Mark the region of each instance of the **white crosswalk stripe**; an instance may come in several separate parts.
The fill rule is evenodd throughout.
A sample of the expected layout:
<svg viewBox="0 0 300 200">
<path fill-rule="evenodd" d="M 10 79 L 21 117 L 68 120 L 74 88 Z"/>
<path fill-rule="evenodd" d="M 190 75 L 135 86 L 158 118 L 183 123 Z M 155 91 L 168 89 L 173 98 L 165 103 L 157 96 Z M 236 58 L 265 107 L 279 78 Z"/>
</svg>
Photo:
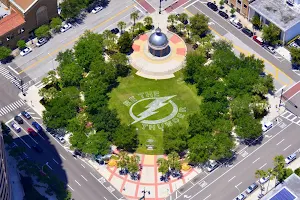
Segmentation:
<svg viewBox="0 0 300 200">
<path fill-rule="evenodd" d="M 0 116 L 2 116 L 8 113 L 21 107 L 26 104 L 25 103 L 22 99 L 19 99 L 19 100 L 12 103 L 1 108 L 0 111 Z"/>
<path fill-rule="evenodd" d="M 1 66 L 0 67 L 0 74 L 1 74 L 12 83 L 19 89 L 21 89 L 20 80 L 19 78 L 16 78 L 12 75 L 11 74 L 9 70 Z M 23 86 L 23 90 L 25 91 L 27 90 L 29 86 L 28 82 L 26 83 L 24 83 Z"/>
<path fill-rule="evenodd" d="M 289 111 L 285 111 L 282 115 L 281 113 L 281 117 L 285 118 L 286 119 L 299 125 L 300 119 L 297 115 L 294 114 Z"/>
</svg>

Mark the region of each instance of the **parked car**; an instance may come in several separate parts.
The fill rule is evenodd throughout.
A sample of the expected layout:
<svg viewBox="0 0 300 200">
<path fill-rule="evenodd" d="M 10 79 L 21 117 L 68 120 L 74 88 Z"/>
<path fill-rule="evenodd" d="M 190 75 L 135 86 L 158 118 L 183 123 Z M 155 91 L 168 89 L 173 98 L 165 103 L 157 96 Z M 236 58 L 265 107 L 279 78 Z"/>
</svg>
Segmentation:
<svg viewBox="0 0 300 200">
<path fill-rule="evenodd" d="M 208 2 L 207 5 L 209 8 L 215 11 L 218 11 L 218 6 L 215 4 L 211 2 Z"/>
<path fill-rule="evenodd" d="M 236 27 L 236 28 L 241 29 L 243 27 L 241 23 L 240 23 L 238 19 L 234 18 L 231 18 L 230 21 L 230 23 Z"/>
<path fill-rule="evenodd" d="M 248 36 L 251 37 L 253 37 L 253 32 L 247 28 L 243 28 L 242 31 L 244 33 Z"/>
<path fill-rule="evenodd" d="M 264 132 L 272 128 L 273 126 L 273 122 L 269 121 L 269 122 L 264 123 L 262 127 L 262 129 Z"/>
<path fill-rule="evenodd" d="M 73 26 L 69 23 L 68 23 L 64 25 L 60 28 L 60 30 L 61 32 L 65 32 L 71 28 Z"/>
<path fill-rule="evenodd" d="M 17 123 L 13 122 L 10 124 L 13 129 L 17 132 L 19 132 L 17 133 L 21 132 L 21 128 Z"/>
<path fill-rule="evenodd" d="M 211 172 L 216 169 L 219 165 L 216 161 L 212 160 L 209 160 L 207 163 L 206 168 L 208 172 Z"/>
<path fill-rule="evenodd" d="M 116 34 L 118 34 L 119 33 L 119 29 L 117 28 L 113 28 L 115 29 L 111 29 L 111 33 Z"/>
<path fill-rule="evenodd" d="M 25 56 L 33 51 L 32 50 L 30 47 L 26 47 L 22 50 L 21 50 L 20 54 L 21 56 Z"/>
<path fill-rule="evenodd" d="M 32 122 L 32 126 L 39 132 L 42 131 L 42 127 L 36 122 L 34 122 L 36 121 Z"/>
<path fill-rule="evenodd" d="M 41 38 L 37 41 L 36 46 L 39 47 L 43 45 L 48 42 L 48 39 L 46 38 Z"/>
<path fill-rule="evenodd" d="M 296 153 L 294 153 L 290 155 L 286 158 L 285 159 L 285 163 L 288 164 L 289 164 L 296 159 Z"/>
<path fill-rule="evenodd" d="M 33 149 L 39 153 L 42 153 L 43 151 L 43 149 L 37 144 L 33 146 Z"/>
<path fill-rule="evenodd" d="M 17 115 L 17 116 L 14 117 L 14 120 L 19 124 L 23 124 L 24 123 L 22 118 L 21 117 Z"/>
<path fill-rule="evenodd" d="M 259 182 L 262 184 L 266 183 L 270 178 L 268 175 L 267 177 L 263 177 L 259 179 Z"/>
<path fill-rule="evenodd" d="M 101 6 L 96 6 L 92 11 L 93 14 L 95 14 L 102 10 L 104 8 Z"/>
<path fill-rule="evenodd" d="M 23 116 L 27 119 L 31 119 L 31 115 L 27 112 L 26 111 L 22 111 L 21 114 Z"/>
<path fill-rule="evenodd" d="M 251 193 L 258 188 L 258 184 L 256 183 L 251 184 L 246 190 L 246 193 L 249 194 Z"/>
<path fill-rule="evenodd" d="M 271 46 L 265 45 L 264 44 L 264 48 L 268 51 L 273 54 L 275 54 L 275 48 Z"/>
<path fill-rule="evenodd" d="M 229 17 L 228 14 L 227 14 L 224 12 L 220 10 L 218 13 L 219 13 L 219 15 L 226 19 L 230 18 Z"/>
<path fill-rule="evenodd" d="M 37 134 L 32 128 L 28 128 L 27 131 L 30 135 L 35 136 L 37 136 Z"/>
<path fill-rule="evenodd" d="M 243 194 L 238 195 L 235 199 L 234 197 L 234 200 L 242 200 L 246 199 L 247 196 L 246 195 L 242 193 Z"/>
<path fill-rule="evenodd" d="M 64 144 L 66 142 L 64 138 L 65 137 L 60 136 L 58 137 L 57 138 L 61 144 Z"/>
<path fill-rule="evenodd" d="M 253 40 L 258 43 L 258 44 L 263 45 L 263 39 L 257 36 L 253 36 Z"/>
</svg>

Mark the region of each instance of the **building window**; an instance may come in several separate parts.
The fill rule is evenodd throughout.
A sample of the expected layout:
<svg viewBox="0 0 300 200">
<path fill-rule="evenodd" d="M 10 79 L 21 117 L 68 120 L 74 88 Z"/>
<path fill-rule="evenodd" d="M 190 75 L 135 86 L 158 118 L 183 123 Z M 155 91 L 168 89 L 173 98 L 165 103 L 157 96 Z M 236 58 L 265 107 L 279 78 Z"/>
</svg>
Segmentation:
<svg viewBox="0 0 300 200">
<path fill-rule="evenodd" d="M 231 2 L 231 5 L 230 5 L 233 9 L 234 6 Z"/>
<path fill-rule="evenodd" d="M 242 5 L 245 7 L 243 8 L 247 8 L 247 5 L 246 4 Z"/>
<path fill-rule="evenodd" d="M 240 13 L 240 8 L 237 8 L 237 12 Z"/>
<path fill-rule="evenodd" d="M 24 32 L 25 30 L 26 29 L 22 28 L 18 30 L 18 34 L 20 34 Z"/>
<path fill-rule="evenodd" d="M 241 4 L 241 0 L 236 1 L 240 4 Z"/>
</svg>

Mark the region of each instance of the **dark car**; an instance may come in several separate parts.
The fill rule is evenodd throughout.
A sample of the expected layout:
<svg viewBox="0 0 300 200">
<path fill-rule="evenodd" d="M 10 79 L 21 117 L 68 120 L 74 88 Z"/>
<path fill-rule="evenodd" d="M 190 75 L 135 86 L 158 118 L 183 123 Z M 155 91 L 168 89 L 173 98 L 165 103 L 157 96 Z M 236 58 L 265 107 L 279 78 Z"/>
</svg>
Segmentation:
<svg viewBox="0 0 300 200">
<path fill-rule="evenodd" d="M 218 11 L 218 6 L 216 4 L 209 2 L 208 1 L 207 5 L 209 8 L 215 11 Z"/>
<path fill-rule="evenodd" d="M 253 32 L 250 30 L 246 28 L 243 28 L 242 31 L 244 33 L 248 36 L 251 37 L 253 37 Z"/>
<path fill-rule="evenodd" d="M 220 10 L 218 13 L 219 13 L 219 15 L 226 19 L 230 18 L 229 17 L 226 13 Z"/>
<path fill-rule="evenodd" d="M 23 111 L 21 112 L 22 116 L 23 116 L 27 119 L 31 119 L 31 115 L 27 112 L 25 111 Z"/>
<path fill-rule="evenodd" d="M 32 122 L 32 126 L 39 132 L 43 131 L 42 130 L 42 127 L 36 122 Z"/>
<path fill-rule="evenodd" d="M 40 146 L 36 144 L 36 145 L 33 146 L 33 149 L 39 153 L 43 152 L 43 150 Z"/>
<path fill-rule="evenodd" d="M 116 34 L 118 34 L 119 33 L 119 29 L 117 28 L 113 28 L 115 29 L 111 29 L 111 33 Z"/>
<path fill-rule="evenodd" d="M 15 116 L 14 119 L 18 124 L 23 124 L 24 123 L 22 118 L 19 116 Z"/>
</svg>

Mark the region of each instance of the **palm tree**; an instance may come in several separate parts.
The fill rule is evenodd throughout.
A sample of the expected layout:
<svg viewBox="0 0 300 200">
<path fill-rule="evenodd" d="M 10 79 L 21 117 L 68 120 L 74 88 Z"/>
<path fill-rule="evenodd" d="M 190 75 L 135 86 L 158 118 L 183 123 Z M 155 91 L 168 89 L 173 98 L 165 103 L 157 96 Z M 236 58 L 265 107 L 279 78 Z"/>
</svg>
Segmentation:
<svg viewBox="0 0 300 200">
<path fill-rule="evenodd" d="M 126 171 L 128 167 L 129 161 L 129 157 L 127 152 L 121 151 L 119 154 L 119 158 L 120 156 L 118 163 L 117 161 L 118 168 L 122 169 L 119 171 L 123 173 L 125 172 L 123 171 Z"/>
<path fill-rule="evenodd" d="M 256 178 L 259 179 L 267 176 L 267 172 L 263 170 L 256 170 L 255 175 Z M 262 191 L 263 187 L 262 184 L 260 182 L 259 180 L 259 182 L 261 190 L 261 195 L 262 193 L 263 189 Z"/>
<path fill-rule="evenodd" d="M 121 34 L 126 26 L 126 23 L 122 21 L 119 21 L 117 24 L 117 26 L 120 30 Z"/>
<path fill-rule="evenodd" d="M 178 16 L 178 20 L 183 23 L 190 18 L 188 16 L 186 13 L 182 13 Z"/>
<path fill-rule="evenodd" d="M 270 167 L 267 171 L 267 177 L 269 177 L 267 188 L 267 191 L 265 192 L 268 192 L 269 185 L 271 180 L 272 180 L 276 177 L 275 174 L 274 170 L 271 168 Z"/>
<path fill-rule="evenodd" d="M 157 161 L 157 164 L 159 164 L 158 171 L 161 172 L 163 177 L 165 177 L 166 180 L 167 178 L 166 176 L 169 171 L 169 164 L 167 160 L 163 158 L 159 158 Z"/>
<path fill-rule="evenodd" d="M 284 174 L 285 162 L 285 158 L 281 155 L 277 155 L 279 156 L 275 156 L 273 161 L 274 165 L 274 171 L 273 169 L 275 177 L 278 180 L 282 180 L 282 178 Z"/>
<path fill-rule="evenodd" d="M 179 153 L 174 152 L 170 152 L 172 153 L 168 154 L 168 158 L 169 168 L 170 166 L 171 170 L 174 170 L 179 171 L 181 169 L 180 158 L 178 154 Z"/>
<path fill-rule="evenodd" d="M 134 12 L 130 14 L 130 19 L 134 20 L 133 21 L 133 24 L 134 26 L 136 21 L 139 17 L 139 15 L 137 11 Z"/>
<path fill-rule="evenodd" d="M 142 22 L 137 22 L 135 25 L 135 26 L 138 30 L 138 31 L 142 30 L 144 26 Z"/>
<path fill-rule="evenodd" d="M 136 155 L 134 155 L 130 157 L 128 165 L 128 170 L 131 174 L 132 179 L 136 180 L 136 174 L 139 170 L 139 165 L 140 157 Z"/>
<path fill-rule="evenodd" d="M 171 24 L 172 27 L 174 27 L 174 25 L 177 19 L 177 16 L 174 14 L 172 14 L 168 16 L 168 18 L 167 22 Z"/>
<path fill-rule="evenodd" d="M 178 24 L 177 24 L 176 28 L 181 35 L 182 33 L 183 28 L 184 30 L 184 24 L 180 23 Z"/>
<path fill-rule="evenodd" d="M 145 26 L 149 28 L 150 27 L 151 27 L 153 23 L 153 19 L 149 16 L 148 16 L 144 18 L 144 22 Z"/>
</svg>

